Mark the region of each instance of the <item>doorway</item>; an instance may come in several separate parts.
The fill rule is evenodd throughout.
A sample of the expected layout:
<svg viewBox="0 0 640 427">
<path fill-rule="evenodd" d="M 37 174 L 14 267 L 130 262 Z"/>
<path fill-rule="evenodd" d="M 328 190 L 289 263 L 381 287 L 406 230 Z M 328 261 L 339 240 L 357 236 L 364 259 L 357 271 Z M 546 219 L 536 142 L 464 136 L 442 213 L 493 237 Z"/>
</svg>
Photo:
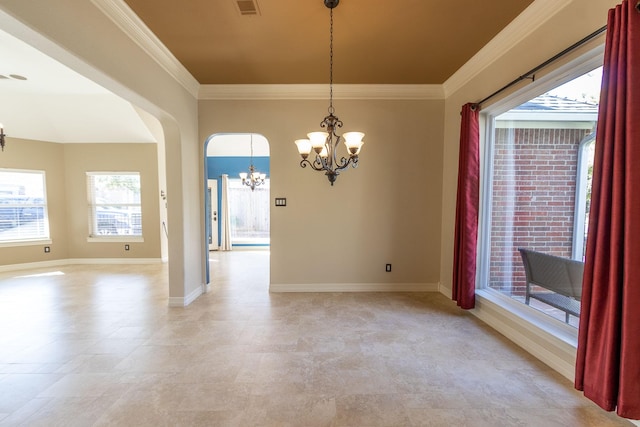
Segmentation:
<svg viewBox="0 0 640 427">
<path fill-rule="evenodd" d="M 269 143 L 263 135 L 255 133 L 212 134 L 205 142 L 205 225 L 208 249 L 218 253 L 226 251 L 270 249 L 270 198 L 269 194 L 270 172 L 270 156 Z M 251 177 L 250 170 L 251 166 L 257 172 L 265 175 L 263 182 L 253 187 L 244 183 L 240 175 Z M 206 275 L 207 283 L 211 282 L 209 266 L 207 262 Z M 221 240 L 231 242 L 223 246 Z"/>
</svg>

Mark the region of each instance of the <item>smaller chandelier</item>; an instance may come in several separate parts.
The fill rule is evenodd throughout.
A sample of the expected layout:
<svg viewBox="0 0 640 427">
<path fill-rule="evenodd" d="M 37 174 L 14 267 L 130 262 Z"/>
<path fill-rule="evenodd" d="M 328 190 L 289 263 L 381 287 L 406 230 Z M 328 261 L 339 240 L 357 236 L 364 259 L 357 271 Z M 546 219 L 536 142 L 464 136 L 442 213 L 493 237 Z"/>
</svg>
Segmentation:
<svg viewBox="0 0 640 427">
<path fill-rule="evenodd" d="M 325 7 L 330 8 L 330 91 L 328 114 L 320 124 L 321 128 L 325 128 L 327 132 L 312 132 L 307 134 L 308 139 L 300 139 L 295 141 L 298 151 L 302 158 L 300 166 L 304 168 L 308 165 L 315 171 L 324 171 L 332 187 L 340 171 L 351 165 L 354 169 L 358 164 L 358 158 L 363 142 L 364 132 L 348 132 L 343 135 L 345 145 L 348 152 L 348 157 L 342 157 L 338 160 L 337 150 L 341 137 L 336 132 L 336 128 L 340 128 L 344 125 L 335 114 L 335 110 L 333 106 L 333 10 L 338 4 L 340 0 L 324 0 Z M 315 161 L 308 160 L 311 151 L 315 151 Z"/>
<path fill-rule="evenodd" d="M 4 129 L 2 124 L 0 124 L 0 146 L 2 150 L 3 151 L 4 151 L 5 143 L 5 138 Z"/>
<path fill-rule="evenodd" d="M 255 168 L 253 164 L 253 151 L 252 134 L 250 134 L 250 160 L 249 173 L 243 172 L 239 174 L 242 181 L 242 184 L 248 186 L 253 192 L 255 189 L 255 187 L 259 186 L 265 183 L 266 174 L 258 172 Z"/>
</svg>

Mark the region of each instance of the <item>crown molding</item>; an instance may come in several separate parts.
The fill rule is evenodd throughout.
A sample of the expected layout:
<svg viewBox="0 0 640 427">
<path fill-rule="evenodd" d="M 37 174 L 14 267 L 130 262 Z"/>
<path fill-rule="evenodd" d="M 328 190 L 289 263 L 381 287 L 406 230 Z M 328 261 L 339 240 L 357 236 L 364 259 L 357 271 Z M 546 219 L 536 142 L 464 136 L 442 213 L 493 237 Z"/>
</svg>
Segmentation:
<svg viewBox="0 0 640 427">
<path fill-rule="evenodd" d="M 570 4 L 572 0 L 536 0 L 455 73 L 443 85 L 350 84 L 334 85 L 334 99 L 346 99 L 427 100 L 442 100 L 457 91 L 504 54 L 532 33 L 551 17 Z M 327 84 L 285 84 L 263 85 L 200 85 L 196 80 L 129 7 L 123 0 L 91 0 L 95 5 L 133 40 L 191 94 L 201 100 L 244 100 L 327 99 Z"/>
<path fill-rule="evenodd" d="M 261 85 L 239 85 L 201 85 L 198 99 L 203 100 L 308 100 L 327 99 L 329 94 L 328 84 L 283 84 Z M 365 100 L 369 99 L 396 100 L 444 100 L 444 92 L 441 85 L 407 85 L 385 84 L 376 85 L 372 84 L 338 84 L 333 86 L 333 99 L 352 99 Z"/>
<path fill-rule="evenodd" d="M 196 98 L 200 85 L 198 82 L 130 8 L 123 0 L 90 0 L 109 18 L 127 35 L 135 42 L 168 73 L 191 94 Z"/>
<path fill-rule="evenodd" d="M 553 16 L 570 4 L 573 0 L 536 0 L 519 15 L 486 45 L 448 79 L 443 85 L 444 96 L 448 97 L 461 88 L 490 65 L 536 30 Z"/>
</svg>

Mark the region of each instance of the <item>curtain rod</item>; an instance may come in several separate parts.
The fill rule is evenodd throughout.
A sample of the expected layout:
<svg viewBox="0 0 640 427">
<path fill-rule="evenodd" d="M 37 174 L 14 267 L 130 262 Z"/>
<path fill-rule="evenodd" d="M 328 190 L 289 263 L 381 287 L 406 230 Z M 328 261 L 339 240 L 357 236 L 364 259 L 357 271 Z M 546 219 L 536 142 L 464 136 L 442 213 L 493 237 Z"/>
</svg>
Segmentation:
<svg viewBox="0 0 640 427">
<path fill-rule="evenodd" d="M 523 80 L 528 79 L 535 80 L 535 72 L 536 72 L 554 62 L 560 58 L 588 42 L 602 33 L 607 30 L 607 26 L 605 25 L 562 51 L 529 71 L 478 102 L 473 105 L 477 108 L 479 107 L 484 103 L 507 89 Z M 640 0 L 638 0 L 638 5 L 640 5 Z M 640 10 L 640 6 L 636 6 Z"/>
</svg>

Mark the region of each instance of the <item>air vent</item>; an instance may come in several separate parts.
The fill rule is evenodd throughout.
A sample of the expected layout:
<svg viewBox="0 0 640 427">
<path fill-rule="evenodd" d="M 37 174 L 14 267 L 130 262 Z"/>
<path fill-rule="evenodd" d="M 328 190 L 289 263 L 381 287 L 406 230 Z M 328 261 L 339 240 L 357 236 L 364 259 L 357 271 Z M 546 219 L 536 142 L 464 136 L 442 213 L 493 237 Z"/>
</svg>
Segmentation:
<svg viewBox="0 0 640 427">
<path fill-rule="evenodd" d="M 241 16 L 242 15 L 259 15 L 259 10 L 258 5 L 256 0 L 234 0 L 237 8 Z"/>
</svg>

